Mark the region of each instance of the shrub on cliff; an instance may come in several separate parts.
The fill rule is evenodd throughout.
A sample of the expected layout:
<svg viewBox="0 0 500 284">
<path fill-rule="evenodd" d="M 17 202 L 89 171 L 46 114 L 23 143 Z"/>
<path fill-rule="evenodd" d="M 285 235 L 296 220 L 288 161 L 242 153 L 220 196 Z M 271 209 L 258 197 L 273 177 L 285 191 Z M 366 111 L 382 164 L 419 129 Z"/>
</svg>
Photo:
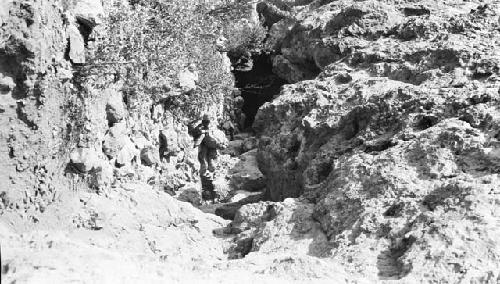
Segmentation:
<svg viewBox="0 0 500 284">
<path fill-rule="evenodd" d="M 180 1 L 138 0 L 129 5 L 119 4 L 110 8 L 107 24 L 98 41 L 98 47 L 94 54 L 88 67 L 90 74 L 94 74 L 97 82 L 108 84 L 112 81 L 123 81 L 123 91 L 127 96 L 127 103 L 129 108 L 134 109 L 146 101 L 159 101 L 176 93 L 171 90 L 176 88 L 176 74 L 190 63 L 194 63 L 198 69 L 200 77 L 198 83 L 201 91 L 191 97 L 190 108 L 201 108 L 213 96 L 218 96 L 222 93 L 228 93 L 233 84 L 232 77 L 222 68 L 221 59 L 215 47 L 216 32 L 220 25 L 219 19 L 207 15 L 211 7 L 206 4 L 193 1 Z M 108 80 L 102 80 L 103 75 L 108 75 Z"/>
<path fill-rule="evenodd" d="M 259 23 L 251 22 L 244 20 L 238 22 L 233 25 L 229 26 L 227 30 L 228 38 L 227 48 L 228 52 L 236 56 L 240 56 L 250 52 L 257 52 L 263 49 L 264 47 L 263 43 L 265 39 L 267 34 L 267 30 Z"/>
</svg>

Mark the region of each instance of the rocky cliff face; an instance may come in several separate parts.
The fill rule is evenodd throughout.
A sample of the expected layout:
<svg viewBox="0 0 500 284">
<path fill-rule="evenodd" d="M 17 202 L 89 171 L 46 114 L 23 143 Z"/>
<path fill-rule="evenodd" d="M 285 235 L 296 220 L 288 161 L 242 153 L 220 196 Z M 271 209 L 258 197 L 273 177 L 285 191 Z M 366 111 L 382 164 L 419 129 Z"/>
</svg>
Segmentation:
<svg viewBox="0 0 500 284">
<path fill-rule="evenodd" d="M 75 17 L 66 18 L 60 5 L 52 1 L 23 2 L 3 1 L 1 18 L 0 69 L 0 84 L 2 100 L 1 111 L 1 152 L 2 208 L 43 211 L 45 207 L 56 199 L 55 187 L 61 186 L 58 177 L 64 167 L 65 152 L 69 134 L 66 125 L 67 110 L 63 108 L 62 102 L 67 100 L 73 93 L 70 81 L 72 76 L 70 62 L 64 58 L 69 35 L 74 32 L 76 23 Z"/>
<path fill-rule="evenodd" d="M 231 90 L 233 83 L 228 67 L 223 64 L 224 58 L 214 48 L 216 18 L 202 23 L 184 16 L 197 6 L 186 3 L 179 7 L 179 26 L 171 24 L 171 31 L 191 25 L 184 38 L 176 41 L 158 46 L 165 53 L 175 50 L 168 59 L 156 58 L 153 48 L 143 43 L 159 39 L 161 34 L 148 33 L 126 26 L 130 20 L 145 21 L 161 14 L 162 10 L 155 10 L 149 4 L 105 3 L 90 0 L 64 3 L 58 1 L 24 2 L 7 1 L 2 3 L 2 40 L 0 48 L 2 107 L 2 208 L 42 211 L 45 206 L 57 199 L 57 192 L 76 184 L 85 185 L 95 191 L 103 192 L 122 181 L 142 181 L 175 191 L 186 184 L 197 180 L 196 150 L 188 133 L 188 126 L 204 112 L 212 114 L 215 125 L 233 113 Z M 200 89 L 189 90 L 190 82 L 181 75 L 189 64 L 193 65 Z M 151 63 L 167 62 L 171 65 L 159 67 Z M 117 32 L 130 37 L 128 41 L 123 41 Z M 209 38 L 199 39 L 199 33 L 206 33 Z M 205 48 L 203 56 L 197 57 L 200 48 Z M 197 8 L 210 9 L 209 4 Z M 127 14 L 130 19 L 120 19 Z"/>
<path fill-rule="evenodd" d="M 0 235 L 10 246 L 3 248 L 2 278 L 23 282 L 81 280 L 85 282 L 174 282 L 210 281 L 215 283 L 252 282 L 353 281 L 363 283 L 397 279 L 402 283 L 427 282 L 466 282 L 495 283 L 500 281 L 500 226 L 498 164 L 500 41 L 500 5 L 495 1 L 402 1 L 380 0 L 352 1 L 123 1 L 105 2 L 90 0 L 69 2 L 48 0 L 24 2 L 5 0 L 1 2 L 0 17 Z M 241 121 L 241 112 L 251 115 L 265 102 L 256 115 L 252 133 L 237 134 L 220 158 L 213 184 L 221 200 L 232 202 L 225 207 L 201 206 L 197 159 L 188 130 L 191 122 L 207 111 L 222 129 L 228 119 L 244 128 L 250 124 Z M 243 88 L 241 97 L 232 88 L 234 83 L 225 49 L 216 45 L 224 35 L 228 41 L 237 87 Z M 234 221 L 230 222 L 196 209 L 192 204 Z"/>
<path fill-rule="evenodd" d="M 420 279 L 435 279 L 439 281 L 497 281 L 499 250 L 497 173 L 499 69 L 498 43 L 500 39 L 498 3 L 439 1 L 413 3 L 389 1 L 317 1 L 302 9 L 292 18 L 283 18 L 270 28 L 276 32 L 274 38 L 281 54 L 274 56 L 275 72 L 293 84 L 285 86 L 277 98 L 260 109 L 254 125 L 259 135 L 260 166 L 267 178 L 267 193 L 270 199 L 280 201 L 288 197 L 299 197 L 315 204 L 312 216 L 321 226 L 333 248 L 332 257 L 341 261 L 349 270 L 383 279 L 404 279 L 411 282 Z"/>
</svg>

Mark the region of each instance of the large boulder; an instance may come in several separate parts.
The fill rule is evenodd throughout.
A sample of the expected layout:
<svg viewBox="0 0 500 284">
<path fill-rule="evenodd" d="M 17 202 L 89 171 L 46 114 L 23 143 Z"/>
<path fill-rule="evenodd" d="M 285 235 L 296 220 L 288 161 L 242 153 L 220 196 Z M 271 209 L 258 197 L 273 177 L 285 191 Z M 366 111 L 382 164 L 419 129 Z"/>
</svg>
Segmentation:
<svg viewBox="0 0 500 284">
<path fill-rule="evenodd" d="M 119 150 L 123 147 L 130 138 L 128 137 L 127 132 L 126 125 L 123 121 L 122 123 L 118 123 L 112 126 L 106 134 L 104 138 L 103 145 L 103 153 L 110 158 L 115 158 Z"/>
<path fill-rule="evenodd" d="M 233 156 L 237 156 L 243 152 L 243 145 L 244 141 L 242 140 L 232 140 L 234 141 L 229 141 L 228 144 L 227 148 L 222 150 L 221 153 Z"/>
<path fill-rule="evenodd" d="M 292 83 L 298 82 L 300 81 L 314 78 L 318 73 L 316 65 L 311 65 L 308 67 L 304 65 L 293 63 L 283 55 L 278 55 L 273 58 L 273 72 L 286 81 Z"/>
<path fill-rule="evenodd" d="M 100 164 L 95 169 L 95 170 L 91 172 L 91 177 L 89 181 L 89 186 L 92 188 L 100 190 L 104 190 L 110 187 L 113 183 L 115 179 L 114 176 L 114 167 L 107 161 L 101 160 Z"/>
<path fill-rule="evenodd" d="M 234 244 L 228 251 L 230 258 L 239 258 L 244 257 L 248 254 L 253 253 L 260 255 L 268 253 L 278 252 L 282 254 L 286 254 L 290 253 L 295 256 L 306 254 L 318 257 L 325 257 L 330 253 L 330 249 L 327 238 L 320 226 L 314 219 L 313 215 L 314 209 L 314 204 L 303 202 L 293 199 L 287 199 L 282 203 L 266 202 L 260 202 L 243 205 L 237 211 L 233 221 L 229 227 L 230 232 L 237 233 Z M 243 252 L 241 248 L 241 241 L 251 240 Z M 327 257 L 324 261 L 328 261 Z"/>
<path fill-rule="evenodd" d="M 139 156 L 139 152 L 132 141 L 128 138 L 124 143 L 121 148 L 118 152 L 116 158 L 115 164 L 119 167 L 125 166 L 131 164 L 132 160 Z"/>
<path fill-rule="evenodd" d="M 0 92 L 5 93 L 10 91 L 13 90 L 16 85 L 12 77 L 7 76 L 3 76 L 0 72 Z"/>
<path fill-rule="evenodd" d="M 214 149 L 218 149 L 221 150 L 227 148 L 229 142 L 224 132 L 217 128 L 213 128 L 215 129 L 210 129 L 208 134 L 203 138 L 203 143 L 209 147 Z"/>
<path fill-rule="evenodd" d="M 80 23 L 91 29 L 102 22 L 105 16 L 105 12 L 101 0 L 78 0 L 72 12 Z"/>
<path fill-rule="evenodd" d="M 499 38 L 498 28 L 499 4 L 461 3 L 424 1 L 415 6 L 407 2 L 359 1 L 322 1 L 322 7 L 303 12 L 295 25 L 279 43 L 282 59 L 276 62 L 275 70 L 289 62 L 301 72 L 308 62 L 318 68 L 319 77 L 284 86 L 279 96 L 259 109 L 253 126 L 259 138 L 259 168 L 266 177 L 267 198 L 280 202 L 290 196 L 312 201 L 312 218 L 318 222 L 333 248 L 331 252 L 354 275 L 373 280 L 390 279 L 409 283 L 426 281 L 443 282 L 494 282 L 498 278 L 499 232 L 493 224 L 499 220 L 499 214 L 490 207 L 498 202 L 498 139 L 500 116 L 499 71 L 500 61 L 495 56 Z M 250 255 L 257 250 L 258 235 L 247 234 L 241 238 L 253 238 Z M 270 237 L 280 225 L 270 229 Z M 266 226 L 270 226 L 273 221 L 265 220 Z"/>
<path fill-rule="evenodd" d="M 71 23 L 67 28 L 66 32 L 68 36 L 69 48 L 69 57 L 72 63 L 77 64 L 85 64 L 85 45 L 84 40 L 78 28 L 75 23 Z"/>
<path fill-rule="evenodd" d="M 127 134 L 126 122 L 120 122 L 112 126 L 107 133 L 104 138 L 103 146 L 103 150 L 104 154 L 108 156 L 109 159 L 115 159 L 116 165 L 121 167 L 130 163 L 135 157 L 139 155 L 139 151 L 135 145 Z"/>
<path fill-rule="evenodd" d="M 233 220 L 235 217 L 239 209 L 244 205 L 258 202 L 262 200 L 263 195 L 259 193 L 255 193 L 245 192 L 240 191 L 237 195 L 239 195 L 239 197 L 233 196 L 232 200 L 237 200 L 229 203 L 225 203 L 221 205 L 216 208 L 214 214 L 228 220 Z"/>
<path fill-rule="evenodd" d="M 262 190 L 265 186 L 265 177 L 259 169 L 257 159 L 257 149 L 253 150 L 245 153 L 240 156 L 240 160 L 229 172 L 231 183 L 233 190 L 256 191 Z"/>
<path fill-rule="evenodd" d="M 140 155 L 141 163 L 147 166 L 151 166 L 158 163 L 159 161 L 159 155 L 158 157 L 159 150 L 154 147 L 146 147 L 141 150 Z"/>
<path fill-rule="evenodd" d="M 201 194 L 200 190 L 195 186 L 197 185 L 189 184 L 191 185 L 187 185 L 179 190 L 179 195 L 178 193 L 177 199 L 181 201 L 188 202 L 196 206 L 201 204 L 202 197 Z"/>
<path fill-rule="evenodd" d="M 108 161 L 104 160 L 99 157 L 99 153 L 93 149 L 87 148 L 76 148 L 70 155 L 70 160 L 68 166 L 68 170 L 72 171 L 78 174 L 88 174 L 88 183 L 90 187 L 95 189 L 102 190 L 110 187 L 114 180 L 114 173 L 113 168 Z"/>
<path fill-rule="evenodd" d="M 70 158 L 69 165 L 73 167 L 78 171 L 82 173 L 86 173 L 100 166 L 101 161 L 100 160 L 98 154 L 94 149 L 88 148 L 77 148 L 70 154 Z"/>
<path fill-rule="evenodd" d="M 160 158 L 168 157 L 174 155 L 175 155 L 181 150 L 179 146 L 179 139 L 178 134 L 176 130 L 172 128 L 169 128 L 165 129 L 161 129 L 159 135 L 159 144 Z"/>
<path fill-rule="evenodd" d="M 113 89 L 108 89 L 103 92 L 103 96 L 107 97 L 106 108 L 106 114 L 109 126 L 111 126 L 118 122 L 122 121 L 126 117 L 127 113 L 125 105 L 123 101 L 123 98 L 121 93 Z"/>
<path fill-rule="evenodd" d="M 272 3 L 269 1 L 261 1 L 256 6 L 256 10 L 263 25 L 267 27 L 270 27 L 277 22 L 283 19 L 291 16 L 291 7 L 285 3 L 279 3 L 282 1 L 271 1 L 275 3 Z"/>
</svg>

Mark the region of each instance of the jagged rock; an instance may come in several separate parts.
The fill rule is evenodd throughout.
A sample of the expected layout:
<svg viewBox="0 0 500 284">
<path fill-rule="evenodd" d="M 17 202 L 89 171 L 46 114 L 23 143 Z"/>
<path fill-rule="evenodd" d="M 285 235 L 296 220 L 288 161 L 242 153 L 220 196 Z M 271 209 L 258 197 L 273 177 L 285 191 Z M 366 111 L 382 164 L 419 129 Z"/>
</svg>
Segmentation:
<svg viewBox="0 0 500 284">
<path fill-rule="evenodd" d="M 236 156 L 242 153 L 243 152 L 243 147 L 244 141 L 242 140 L 232 140 L 234 141 L 229 141 L 228 144 L 227 148 L 222 150 L 221 151 L 222 154 L 228 154 L 226 155 Z"/>
<path fill-rule="evenodd" d="M 272 25 L 269 31 L 269 36 L 267 40 L 267 43 L 274 49 L 280 49 L 282 43 L 287 35 L 296 23 L 297 22 L 295 19 L 285 18 Z"/>
<path fill-rule="evenodd" d="M 120 123 L 116 123 L 111 127 L 106 135 L 105 134 L 103 145 L 103 151 L 110 159 L 114 159 L 116 166 L 121 167 L 125 166 L 130 164 L 132 160 L 140 154 L 138 150 L 127 134 L 126 123 L 121 121 Z"/>
<path fill-rule="evenodd" d="M 227 93 L 194 93 L 161 102 L 164 112 L 154 110 L 148 96 L 137 104 L 137 112 L 126 119 L 129 128 L 122 133 L 127 137 L 140 133 L 156 144 L 160 128 L 171 127 L 178 133 L 176 155 L 154 167 L 129 164 L 113 169 L 120 147 L 110 151 L 110 141 L 104 149 L 112 153 L 107 170 L 115 171 L 119 181 L 106 192 L 79 190 L 79 183 L 90 180 L 97 167 L 69 186 L 60 173 L 60 156 L 74 144 L 98 146 L 102 140 L 106 102 L 88 90 L 113 80 L 123 81 L 124 69 L 108 76 L 75 76 L 74 82 L 60 77 L 60 70 L 71 70 L 64 58 L 67 42 L 65 11 L 71 11 L 76 3 L 67 2 L 62 9 L 57 1 L 8 2 L 1 9 L 0 71 L 21 85 L 3 98 L 10 101 L 0 112 L 0 177 L 1 239 L 9 240 L 9 247 L 2 256 L 2 278 L 7 283 L 40 279 L 58 283 L 79 279 L 84 282 L 100 282 L 113 274 L 118 282 L 235 282 L 319 282 L 372 283 L 377 282 L 498 283 L 499 238 L 499 118 L 498 1 L 417 1 L 424 9 L 414 11 L 416 1 L 340 0 L 313 1 L 308 7 L 296 7 L 299 1 L 269 1 L 273 6 L 281 2 L 293 7 L 293 27 L 285 25 L 273 44 L 285 67 L 293 70 L 283 76 L 300 78 L 301 73 L 310 73 L 313 79 L 284 86 L 282 92 L 260 108 L 254 126 L 258 140 L 259 167 L 266 176 L 266 198 L 274 201 L 242 206 L 226 231 L 233 236 L 213 236 L 212 231 L 226 227 L 227 222 L 198 210 L 156 189 L 164 183 L 176 189 L 196 180 L 196 152 L 180 125 L 211 108 L 221 119 L 233 106 Z M 72 217 L 93 208 L 105 223 L 71 230 Z M 183 8 L 231 15 L 231 5 L 206 9 L 202 2 L 182 4 Z M 210 39 L 191 41 L 194 48 L 169 54 L 177 62 L 191 56 Z M 142 2 L 107 5 L 121 13 L 152 12 L 142 9 Z M 149 181 L 154 169 L 162 184 L 120 187 L 121 182 L 140 179 Z M 200 69 L 203 87 L 220 84 L 209 80 L 219 73 Z M 84 42 L 91 31 L 91 21 L 78 17 Z M 156 91 L 155 74 L 140 73 Z M 182 38 L 189 39 L 198 27 L 195 22 Z M 176 91 L 166 91 L 158 96 L 172 98 Z M 150 25 L 159 17 L 142 18 Z M 204 67 L 220 69 L 210 60 Z M 48 184 L 61 186 L 52 192 Z M 83 223 L 92 217 L 83 213 Z"/>
<path fill-rule="evenodd" d="M 487 54 L 494 52 L 494 41 L 484 38 L 479 45 L 473 30 L 462 23 L 482 19 L 481 29 L 492 30 L 495 25 L 486 14 L 498 16 L 498 12 L 478 7 L 472 11 L 460 5 L 454 7 L 468 11 L 464 17 L 440 9 L 450 4 L 423 1 L 424 9 L 407 10 L 408 2 L 395 5 L 379 1 L 368 1 L 361 4 L 347 1 L 332 1 L 319 13 L 307 13 L 279 44 L 284 58 L 296 66 L 308 59 L 323 71 L 316 79 L 285 86 L 276 99 L 260 108 L 253 125 L 259 137 L 259 166 L 266 177 L 267 197 L 278 202 L 288 197 L 300 197 L 315 201 L 312 214 L 334 247 L 334 253 L 351 264 L 346 268 L 367 278 L 396 279 L 412 282 L 430 277 L 437 280 L 464 279 L 491 279 L 495 257 L 480 260 L 488 265 L 478 265 L 479 251 L 486 250 L 492 235 L 483 233 L 498 216 L 478 212 L 474 204 L 491 204 L 493 197 L 486 197 L 484 184 L 496 184 L 496 146 L 488 147 L 490 142 L 497 143 L 490 133 L 497 133 L 498 109 L 494 103 L 500 99 L 497 80 L 490 77 L 499 73 L 486 67 L 494 65 Z M 469 230 L 478 230 L 482 236 L 459 248 L 454 246 L 457 253 L 436 249 L 448 240 L 452 243 L 461 242 Z M 259 242 L 254 233 L 244 233 L 241 238 L 253 238 L 253 252 Z M 479 64 L 465 60 L 473 54 L 485 54 L 483 59 L 473 60 Z M 467 221 L 470 215 L 480 214 L 482 222 Z M 475 268 L 473 272 L 455 272 L 465 266 Z M 254 226 L 260 219 L 256 218 L 246 222 Z M 460 265 L 447 266 L 451 258 Z M 428 225 L 436 221 L 446 226 Z M 436 269 L 436 262 L 444 266 Z M 392 36 L 383 36 L 387 30 Z"/>
<path fill-rule="evenodd" d="M 0 72 L 0 92 L 8 92 L 12 90 L 16 85 L 12 77 L 6 76 L 2 76 Z"/>
<path fill-rule="evenodd" d="M 180 150 L 180 148 L 178 142 L 178 135 L 176 131 L 174 129 L 168 128 L 169 129 L 164 129 L 160 130 L 159 139 L 160 158 L 167 157 L 171 155 L 176 155 Z"/>
<path fill-rule="evenodd" d="M 313 216 L 314 208 L 313 204 L 303 202 L 293 199 L 285 199 L 282 203 L 262 202 L 254 203 L 245 205 L 240 208 L 231 226 L 242 229 L 243 233 L 239 235 L 236 239 L 253 239 L 251 251 L 268 252 L 280 250 L 288 250 L 293 251 L 298 254 L 305 253 L 320 257 L 327 256 L 329 249 L 329 244 L 326 236 L 321 229 L 320 224 L 314 220 Z M 296 241 L 301 239 L 306 241 Z"/>
<path fill-rule="evenodd" d="M 245 153 L 240 156 L 240 161 L 231 169 L 229 174 L 231 178 L 231 186 L 236 190 L 253 191 L 257 191 L 262 190 L 265 185 L 265 181 L 264 176 L 259 169 L 257 159 L 257 151 L 256 149 Z"/>
<path fill-rule="evenodd" d="M 238 202 L 242 200 L 249 199 L 254 196 L 256 195 L 260 195 L 263 193 L 259 192 L 252 192 L 240 190 L 236 191 L 231 194 L 232 196 L 229 201 L 230 202 Z"/>
<path fill-rule="evenodd" d="M 264 26 L 271 27 L 275 23 L 287 17 L 290 17 L 291 15 L 289 6 L 285 4 L 279 5 L 280 3 L 277 2 L 273 3 L 263 1 L 256 4 L 256 10 L 259 15 L 260 20 L 263 22 Z"/>
<path fill-rule="evenodd" d="M 121 148 L 117 153 L 115 164 L 119 167 L 126 166 L 124 165 L 129 165 L 132 161 L 132 160 L 138 156 L 139 156 L 139 152 L 132 141 L 127 137 L 127 138 L 123 143 L 122 147 Z"/>
<path fill-rule="evenodd" d="M 278 55 L 273 58 L 273 72 L 279 76 L 283 79 L 291 83 L 299 82 L 300 81 L 314 78 L 317 73 L 315 70 L 316 66 L 311 66 L 311 68 L 307 67 L 304 68 L 297 64 L 290 62 L 287 58 L 282 55 Z"/>
<path fill-rule="evenodd" d="M 93 149 L 87 148 L 78 148 L 70 154 L 70 161 L 69 163 L 70 169 L 76 169 L 76 173 L 84 173 L 88 174 L 88 181 L 91 188 L 102 190 L 108 188 L 113 183 L 114 179 L 114 174 L 113 167 L 106 161 L 100 159 L 98 152 Z"/>
<path fill-rule="evenodd" d="M 194 205 L 200 205 L 202 200 L 200 191 L 194 186 L 187 186 L 187 189 L 186 187 L 180 189 L 180 193 L 177 198 L 177 199 L 181 201 L 188 202 Z"/>
<path fill-rule="evenodd" d="M 148 148 L 143 148 L 140 153 L 141 163 L 147 166 L 151 166 L 157 163 L 158 163 L 159 159 L 158 158 L 158 150 L 152 147 L 146 147 Z"/>
<path fill-rule="evenodd" d="M 157 173 L 153 167 L 145 166 L 142 166 L 138 167 L 137 173 L 139 180 L 140 180 L 148 184 L 155 184 L 158 180 L 158 178 Z"/>
<path fill-rule="evenodd" d="M 96 168 L 100 165 L 100 160 L 98 154 L 94 149 L 86 148 L 78 148 L 70 154 L 70 165 L 76 168 L 79 172 L 86 173 Z"/>
<path fill-rule="evenodd" d="M 101 23 L 105 14 L 103 6 L 100 0 L 78 0 L 74 8 L 73 12 L 76 18 L 83 24 L 91 28 L 92 28 Z"/>
<path fill-rule="evenodd" d="M 244 205 L 238 210 L 232 223 L 232 227 L 240 227 L 244 230 L 257 227 L 264 222 L 272 220 L 276 216 L 275 203 L 266 201 L 252 204 Z"/>
<path fill-rule="evenodd" d="M 112 166 L 107 162 L 101 160 L 101 161 L 96 171 L 92 172 L 92 177 L 91 182 L 90 184 L 91 188 L 96 188 L 100 190 L 104 190 L 110 187 L 114 181 L 114 171 L 113 166 Z"/>
<path fill-rule="evenodd" d="M 111 126 L 118 122 L 122 121 L 126 117 L 127 113 L 123 99 L 121 93 L 112 89 L 108 89 L 103 92 L 103 97 L 107 97 L 106 108 L 106 115 L 109 125 Z"/>
<path fill-rule="evenodd" d="M 113 164 L 116 168 L 114 170 L 115 175 L 120 178 L 134 179 L 134 178 L 138 177 L 138 173 L 137 171 L 131 164 L 117 165 L 116 162 L 116 160 L 111 160 L 111 162 L 115 161 Z"/>
<path fill-rule="evenodd" d="M 229 142 L 224 132 L 217 128 L 213 128 L 215 129 L 210 129 L 208 135 L 206 135 L 203 139 L 203 143 L 205 143 L 208 147 L 221 150 L 227 148 L 228 142 Z"/>
<path fill-rule="evenodd" d="M 104 138 L 103 145 L 103 152 L 110 158 L 115 158 L 120 150 L 127 144 L 132 142 L 127 134 L 126 122 L 120 122 L 122 123 L 117 123 L 112 126 L 107 133 Z"/>
<path fill-rule="evenodd" d="M 137 135 L 139 136 L 134 136 L 130 138 L 138 149 L 143 149 L 149 147 L 153 147 L 152 142 L 150 141 L 142 135 Z"/>
<path fill-rule="evenodd" d="M 223 204 L 225 205 L 216 208 L 215 211 L 215 215 L 219 216 L 224 219 L 229 220 L 233 220 L 236 213 L 239 208 L 241 208 L 242 204 L 236 203 L 229 203 L 227 204 Z"/>
<path fill-rule="evenodd" d="M 245 194 L 239 193 L 245 196 L 244 197 L 235 201 L 218 206 L 215 210 L 214 214 L 228 220 L 233 220 L 235 217 L 239 209 L 244 205 L 258 202 L 262 200 L 262 194 L 253 194 L 249 192 Z"/>
</svg>

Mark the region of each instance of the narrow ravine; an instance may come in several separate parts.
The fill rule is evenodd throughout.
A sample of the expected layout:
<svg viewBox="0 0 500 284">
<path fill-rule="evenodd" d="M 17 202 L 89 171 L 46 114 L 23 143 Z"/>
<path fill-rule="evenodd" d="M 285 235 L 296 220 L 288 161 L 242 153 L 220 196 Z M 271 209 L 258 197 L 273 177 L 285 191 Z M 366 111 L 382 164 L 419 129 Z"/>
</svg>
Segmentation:
<svg viewBox="0 0 500 284">
<path fill-rule="evenodd" d="M 336 0 L 248 0 L 234 1 L 196 0 L 64 1 L 52 0 L 36 1 L 5 0 L 0 9 L 0 182 L 1 283 L 258 283 L 375 283 L 394 280 L 398 283 L 500 283 L 498 264 L 500 257 L 500 177 L 500 53 L 500 4 L 495 0 L 442 1 Z M 195 130 L 214 131 L 201 148 Z M 214 170 L 205 173 L 201 155 L 208 165 L 219 149 Z"/>
<path fill-rule="evenodd" d="M 241 96 L 244 101 L 242 108 L 242 111 L 245 115 L 245 119 L 242 130 L 247 130 L 251 129 L 256 114 L 258 110 L 263 104 L 272 100 L 274 96 L 278 95 L 281 87 L 281 86 L 287 83 L 273 72 L 272 55 L 268 53 L 263 52 L 252 54 L 251 57 L 244 63 L 240 63 L 242 58 L 231 58 L 231 61 L 236 63 L 233 66 L 233 73 L 235 77 L 236 84 L 235 85 L 241 92 Z"/>
<path fill-rule="evenodd" d="M 257 162 L 257 141 L 252 128 L 255 116 L 262 105 L 270 101 L 279 94 L 281 87 L 287 82 L 273 73 L 272 54 L 264 52 L 256 52 L 249 56 L 231 57 L 232 70 L 235 80 L 235 86 L 241 95 L 236 99 L 242 101 L 238 106 L 242 108 L 236 111 L 241 114 L 240 121 L 233 122 L 237 126 L 236 133 L 229 143 L 228 149 L 222 152 L 230 155 L 237 162 L 232 167 L 218 174 L 220 178 L 228 180 L 230 189 L 230 199 L 224 198 L 218 198 L 214 201 L 207 200 L 198 208 L 207 213 L 212 213 L 225 219 L 232 220 L 240 207 L 245 204 L 258 202 L 264 199 L 265 183 L 265 178 L 260 171 Z M 208 179 L 200 176 L 202 190 L 217 190 L 215 179 Z"/>
</svg>

